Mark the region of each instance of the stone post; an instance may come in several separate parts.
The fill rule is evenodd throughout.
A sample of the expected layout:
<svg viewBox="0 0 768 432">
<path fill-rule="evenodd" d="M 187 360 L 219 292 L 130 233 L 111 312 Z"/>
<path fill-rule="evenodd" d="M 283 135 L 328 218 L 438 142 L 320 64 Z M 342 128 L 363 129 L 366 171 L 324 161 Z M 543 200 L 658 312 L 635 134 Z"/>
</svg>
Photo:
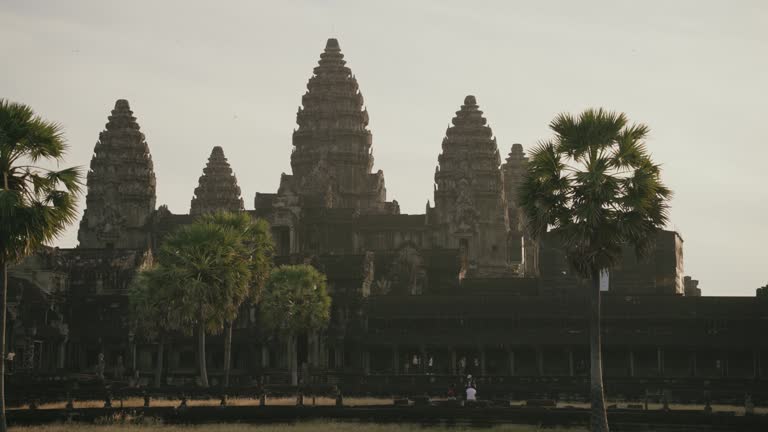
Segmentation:
<svg viewBox="0 0 768 432">
<path fill-rule="evenodd" d="M 539 376 L 543 376 L 544 374 L 544 357 L 542 349 L 538 347 L 537 346 L 536 351 L 537 371 Z"/>
<path fill-rule="evenodd" d="M 263 344 L 261 348 L 261 361 L 262 369 L 265 369 L 269 367 L 269 350 L 266 344 Z"/>
<path fill-rule="evenodd" d="M 664 375 L 664 363 L 663 365 L 664 353 L 662 347 L 658 347 L 657 350 L 657 369 L 659 377 Z"/>
<path fill-rule="evenodd" d="M 485 346 L 480 345 L 479 349 L 480 353 L 480 376 L 486 376 L 486 351 Z"/>
<path fill-rule="evenodd" d="M 399 348 L 397 344 L 394 344 L 392 348 L 393 356 L 393 374 L 395 375 L 399 375 L 400 371 L 399 357 Z"/>
</svg>

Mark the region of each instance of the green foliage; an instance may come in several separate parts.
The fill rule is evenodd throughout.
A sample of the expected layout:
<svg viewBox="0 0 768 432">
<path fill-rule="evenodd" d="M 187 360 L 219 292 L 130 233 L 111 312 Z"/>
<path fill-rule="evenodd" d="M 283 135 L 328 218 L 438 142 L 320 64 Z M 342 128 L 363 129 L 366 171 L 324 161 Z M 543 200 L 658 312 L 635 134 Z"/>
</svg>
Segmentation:
<svg viewBox="0 0 768 432">
<path fill-rule="evenodd" d="M 199 221 L 181 228 L 166 238 L 159 250 L 157 258 L 167 294 L 176 299 L 176 312 L 179 318 L 179 328 L 188 333 L 201 324 L 210 332 L 219 332 L 226 321 L 231 321 L 236 317 L 239 305 L 248 297 L 251 278 L 247 252 L 238 233 L 227 227 L 203 221 Z"/>
<path fill-rule="evenodd" d="M 198 221 L 214 224 L 231 229 L 240 235 L 241 241 L 246 250 L 251 279 L 249 287 L 248 301 L 255 304 L 260 300 L 263 289 L 273 264 L 272 259 L 274 245 L 269 225 L 264 219 L 254 219 L 245 212 L 216 212 L 202 215 Z"/>
<path fill-rule="evenodd" d="M 309 331 L 320 330 L 326 327 L 330 318 L 331 299 L 327 292 L 325 276 L 313 267 L 309 265 L 282 266 L 272 271 L 267 282 L 260 308 L 261 314 L 261 320 L 264 327 L 275 332 L 294 335 Z"/>
<path fill-rule="evenodd" d="M 564 243 L 570 264 L 582 276 L 590 278 L 598 271 L 615 266 L 621 258 L 622 247 L 628 244 L 633 246 L 638 256 L 645 256 L 652 248 L 656 232 L 665 226 L 668 220 L 668 202 L 672 192 L 661 183 L 659 166 L 653 163 L 644 145 L 649 129 L 646 125 L 629 124 L 625 114 L 590 108 L 579 115 L 559 114 L 549 126 L 555 133 L 555 139 L 542 142 L 531 152 L 527 175 L 519 192 L 521 204 L 524 210 L 531 233 L 538 238 L 548 231 L 556 231 Z"/>
<path fill-rule="evenodd" d="M 0 99 L 0 263 L 17 261 L 30 254 L 37 248 L 53 240 L 64 231 L 67 226 L 77 219 L 77 200 L 82 184 L 80 168 L 67 168 L 55 171 L 33 165 L 43 161 L 61 163 L 67 149 L 61 127 L 57 124 L 46 121 L 35 115 L 30 107 Z"/>
<path fill-rule="evenodd" d="M 157 340 L 159 336 L 165 332 L 178 328 L 182 318 L 178 315 L 179 308 L 177 304 L 178 298 L 174 296 L 173 285 L 163 267 L 155 266 L 143 270 L 137 275 L 129 288 L 129 311 L 132 327 L 138 336 L 150 341 Z"/>
</svg>

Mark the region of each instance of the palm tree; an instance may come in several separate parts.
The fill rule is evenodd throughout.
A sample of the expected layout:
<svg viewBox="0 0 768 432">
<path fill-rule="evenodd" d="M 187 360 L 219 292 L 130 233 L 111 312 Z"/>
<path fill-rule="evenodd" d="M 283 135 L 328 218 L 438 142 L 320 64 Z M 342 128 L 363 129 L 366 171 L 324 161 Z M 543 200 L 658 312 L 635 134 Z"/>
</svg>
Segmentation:
<svg viewBox="0 0 768 432">
<path fill-rule="evenodd" d="M 2 275 L 2 286 L 0 344 L 0 432 L 6 431 L 4 380 L 5 372 L 6 332 L 6 313 L 8 278 L 8 265 L 24 258 L 62 233 L 68 225 L 75 221 L 77 216 L 77 199 L 82 185 L 80 168 L 68 168 L 60 170 L 52 170 L 36 166 L 37 162 L 48 161 L 58 163 L 62 161 L 67 149 L 61 127 L 57 124 L 42 120 L 29 106 L 0 99 L 0 271 Z"/>
<path fill-rule="evenodd" d="M 201 385 L 208 388 L 208 379 L 206 363 L 205 338 L 207 332 L 221 332 L 225 322 L 233 320 L 237 314 L 237 308 L 248 295 L 251 278 L 249 263 L 242 257 L 247 256 L 239 235 L 232 230 L 222 226 L 201 221 L 183 227 L 172 234 L 165 240 L 158 253 L 158 263 L 165 275 L 171 294 L 176 300 L 180 329 L 189 334 L 196 328 L 198 337 L 198 357 Z"/>
<path fill-rule="evenodd" d="M 613 267 L 621 260 L 623 246 L 631 245 L 640 258 L 651 251 L 657 231 L 666 225 L 668 218 L 668 202 L 672 192 L 661 183 L 659 166 L 653 163 L 643 143 L 650 129 L 642 124 L 629 124 L 626 115 L 597 109 L 589 109 L 576 116 L 561 113 L 549 125 L 555 133 L 554 139 L 540 143 L 532 152 L 526 177 L 519 192 L 522 205 L 531 233 L 539 239 L 549 230 L 563 243 L 569 263 L 580 276 L 590 281 L 589 296 L 591 300 L 590 329 L 591 373 L 591 427 L 593 431 L 608 431 L 602 375 L 601 346 L 600 273 Z"/>
<path fill-rule="evenodd" d="M 216 212 L 203 215 L 199 220 L 203 222 L 215 224 L 230 229 L 239 235 L 241 241 L 245 247 L 246 254 L 251 276 L 247 298 L 239 299 L 243 302 L 249 302 L 253 305 L 257 304 L 260 300 L 263 288 L 272 266 L 272 254 L 274 247 L 268 223 L 262 219 L 254 219 L 245 212 Z M 225 324 L 224 369 L 224 387 L 228 387 L 231 366 L 232 322 L 228 320 Z M 234 306 L 239 309 L 242 304 L 238 304 Z"/>
<path fill-rule="evenodd" d="M 174 290 L 174 284 L 162 267 L 155 266 L 146 269 L 142 269 L 132 283 L 129 292 L 129 298 L 131 325 L 137 335 L 148 341 L 156 341 L 158 345 L 157 352 L 157 360 L 155 365 L 154 382 L 155 387 L 159 387 L 162 382 L 162 373 L 165 346 L 169 332 L 179 328 L 180 317 L 177 312 L 177 300 Z"/>
<path fill-rule="evenodd" d="M 298 377 L 296 355 L 297 336 L 312 331 L 319 331 L 326 327 L 330 318 L 331 299 L 327 292 L 326 285 L 326 277 L 310 265 L 282 266 L 272 271 L 267 282 L 260 308 L 262 325 L 268 330 L 274 331 L 287 338 L 290 352 L 289 365 L 291 372 L 291 381 L 294 386 L 298 383 Z"/>
</svg>

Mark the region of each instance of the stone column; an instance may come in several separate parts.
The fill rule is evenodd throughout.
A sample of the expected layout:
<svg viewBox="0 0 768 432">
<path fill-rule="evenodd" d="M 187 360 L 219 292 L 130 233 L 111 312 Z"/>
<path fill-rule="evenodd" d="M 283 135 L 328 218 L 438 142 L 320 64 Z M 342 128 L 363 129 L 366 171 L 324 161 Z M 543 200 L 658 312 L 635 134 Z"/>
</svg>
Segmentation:
<svg viewBox="0 0 768 432">
<path fill-rule="evenodd" d="M 662 348 L 658 346 L 657 351 L 657 369 L 659 377 L 664 375 L 664 367 L 663 363 L 664 353 Z"/>
<path fill-rule="evenodd" d="M 420 361 L 419 366 L 421 370 L 421 373 L 426 373 L 427 369 L 427 356 L 426 347 L 423 343 L 419 348 L 420 356 Z"/>
<path fill-rule="evenodd" d="M 634 378 L 635 374 L 635 370 L 634 353 L 632 349 L 631 348 L 628 352 L 629 368 L 629 376 Z"/>
<path fill-rule="evenodd" d="M 66 355 L 66 345 L 67 347 L 68 338 L 65 338 L 59 345 L 58 364 L 58 368 L 60 369 L 64 369 L 65 367 Z"/>
<path fill-rule="evenodd" d="M 486 376 L 486 355 L 485 346 L 480 346 L 479 348 L 480 354 L 479 352 L 480 358 L 480 376 Z"/>
<path fill-rule="evenodd" d="M 753 377 L 757 379 L 760 375 L 759 364 L 759 353 L 757 349 L 756 349 L 754 350 L 753 351 Z"/>
<path fill-rule="evenodd" d="M 543 376 L 544 374 L 544 357 L 542 349 L 538 347 L 537 346 L 536 351 L 537 371 L 539 376 Z"/>
<path fill-rule="evenodd" d="M 394 344 L 392 347 L 393 356 L 392 357 L 393 362 L 393 366 L 392 370 L 394 375 L 399 375 L 400 371 L 400 365 L 399 363 L 400 359 L 399 352 L 399 348 L 397 344 Z"/>
<path fill-rule="evenodd" d="M 362 356 L 363 370 L 364 375 L 370 375 L 370 351 L 367 349 L 362 352 Z"/>
<path fill-rule="evenodd" d="M 268 368 L 270 366 L 269 363 L 269 350 L 266 344 L 261 345 L 261 363 L 262 369 Z"/>
<path fill-rule="evenodd" d="M 692 353 L 692 357 L 691 361 L 692 365 L 692 376 L 697 376 L 697 354 L 695 350 Z"/>
</svg>

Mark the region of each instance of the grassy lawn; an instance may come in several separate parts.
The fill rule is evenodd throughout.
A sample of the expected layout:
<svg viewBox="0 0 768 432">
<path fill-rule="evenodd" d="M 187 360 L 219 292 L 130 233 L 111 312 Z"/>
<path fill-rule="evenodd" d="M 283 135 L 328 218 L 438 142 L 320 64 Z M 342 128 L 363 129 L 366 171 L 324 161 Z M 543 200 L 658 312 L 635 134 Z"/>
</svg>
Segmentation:
<svg viewBox="0 0 768 432">
<path fill-rule="evenodd" d="M 437 432 L 441 431 L 464 432 L 490 431 L 495 432 L 534 432 L 538 431 L 557 432 L 577 432 L 586 431 L 586 429 L 541 429 L 535 426 L 511 425 L 477 429 L 458 427 L 424 427 L 412 424 L 388 425 L 356 423 L 321 422 L 307 422 L 305 423 L 265 425 L 246 425 L 228 424 L 193 426 L 136 426 L 114 425 L 107 426 L 89 425 L 51 425 L 35 427 L 19 427 L 9 428 L 13 432 L 65 432 L 73 430 L 87 432 L 114 432 L 125 431 L 148 432 L 326 432 L 417 432 Z"/>
</svg>

